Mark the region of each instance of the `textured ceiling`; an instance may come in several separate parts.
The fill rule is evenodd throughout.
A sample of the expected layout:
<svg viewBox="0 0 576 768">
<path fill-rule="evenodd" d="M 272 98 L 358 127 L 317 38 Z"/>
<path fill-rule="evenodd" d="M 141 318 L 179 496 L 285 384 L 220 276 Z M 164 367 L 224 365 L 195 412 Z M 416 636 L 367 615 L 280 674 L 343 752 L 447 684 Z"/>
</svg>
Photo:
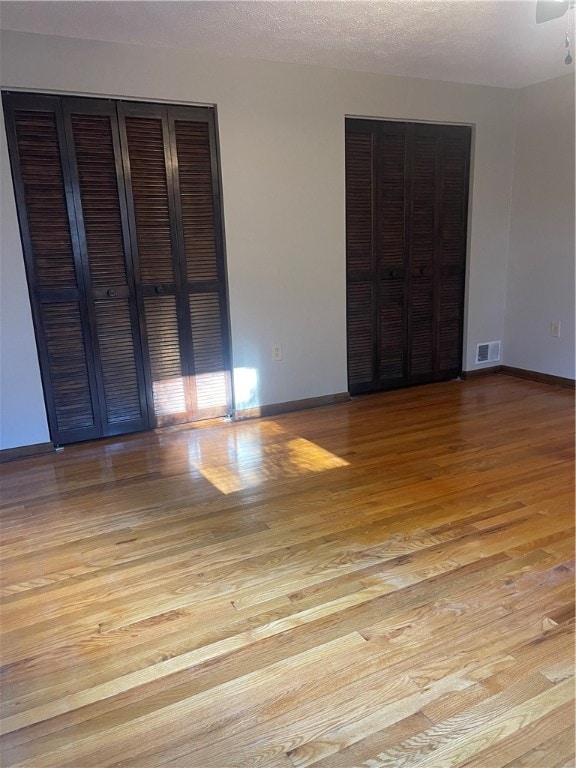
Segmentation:
<svg viewBox="0 0 576 768">
<path fill-rule="evenodd" d="M 298 1 L 190 2 L 181 1 L 149 2 L 61 2 L 54 0 L 31 2 L 13 0 L 1 3 L 0 24 L 1 28 L 79 38 L 133 43 L 192 50 L 197 53 L 312 64 L 338 68 L 476 84 L 519 87 L 566 74 L 574 68 L 564 65 L 564 41 L 568 16 L 539 25 L 535 23 L 535 0 L 410 0 Z"/>
</svg>

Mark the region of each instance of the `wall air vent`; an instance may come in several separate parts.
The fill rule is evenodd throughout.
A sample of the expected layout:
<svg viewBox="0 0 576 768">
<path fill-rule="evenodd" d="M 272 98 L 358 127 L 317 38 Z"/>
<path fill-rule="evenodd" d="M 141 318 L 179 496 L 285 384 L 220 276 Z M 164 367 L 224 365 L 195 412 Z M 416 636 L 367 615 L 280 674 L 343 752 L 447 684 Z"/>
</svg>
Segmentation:
<svg viewBox="0 0 576 768">
<path fill-rule="evenodd" d="M 478 344 L 477 347 L 476 363 L 498 362 L 500 360 L 501 348 L 501 341 L 493 341 Z"/>
</svg>

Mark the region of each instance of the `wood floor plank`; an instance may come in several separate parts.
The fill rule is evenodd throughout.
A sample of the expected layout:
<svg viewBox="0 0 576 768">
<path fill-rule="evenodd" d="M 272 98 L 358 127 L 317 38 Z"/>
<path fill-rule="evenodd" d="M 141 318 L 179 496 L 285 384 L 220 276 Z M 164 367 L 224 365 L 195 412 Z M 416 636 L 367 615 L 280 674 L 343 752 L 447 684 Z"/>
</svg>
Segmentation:
<svg viewBox="0 0 576 768">
<path fill-rule="evenodd" d="M 527 699 L 517 703 L 511 700 L 510 692 L 506 692 L 457 715 L 402 743 L 374 757 L 374 768 L 383 768 L 400 764 L 408 768 L 418 766 L 452 768 L 463 765 L 489 745 L 498 744 L 506 738 L 565 705 L 574 701 L 574 692 L 571 683 L 566 682 L 541 691 L 536 681 Z"/>
<path fill-rule="evenodd" d="M 293 762 L 299 760 L 301 749 L 308 749 L 312 744 L 314 760 L 319 760 L 323 755 L 336 753 L 340 747 L 356 743 L 364 737 L 417 713 L 424 704 L 447 692 L 453 692 L 473 684 L 475 679 L 489 676 L 495 670 L 510 663 L 509 657 L 498 657 L 487 662 L 468 665 L 453 665 L 451 669 L 442 663 L 435 670 L 429 669 L 430 684 L 423 690 L 400 672 L 394 671 L 385 676 L 380 669 L 362 680 L 354 680 L 345 686 L 333 687 L 329 684 L 318 692 L 317 698 L 313 704 L 295 706 L 293 711 L 283 713 L 237 733 L 227 729 L 221 731 L 208 747 L 191 751 L 191 739 L 183 738 L 171 748 L 181 758 L 187 753 L 189 763 L 237 766 L 256 763 L 263 754 L 288 752 Z M 128 768 L 138 765 L 144 768 L 153 768 L 157 757 L 152 753 L 148 760 L 137 757 Z M 329 745 L 330 734 L 335 727 L 338 732 L 338 746 Z"/>
<path fill-rule="evenodd" d="M 574 756 L 575 730 L 573 724 L 558 734 L 547 733 L 548 737 L 535 747 L 520 757 L 513 760 L 506 764 L 505 768 L 535 768 L 539 766 L 550 766 L 550 768 L 571 768 L 574 764 Z"/>
<path fill-rule="evenodd" d="M 573 764 L 574 622 L 574 401 L 569 391 L 504 375 L 360 397 L 338 406 L 247 422 L 184 426 L 71 446 L 60 452 L 3 465 L 0 561 L 1 765 L 43 768 L 282 768 L 313 765 L 323 768 L 482 768 L 561 768 Z"/>
<path fill-rule="evenodd" d="M 538 759 L 530 764 L 534 766 L 547 764 L 545 755 L 537 754 L 537 749 L 547 742 L 554 742 L 559 735 L 561 739 L 566 738 L 566 724 L 572 720 L 574 715 L 573 701 L 565 704 L 534 721 L 529 725 L 516 731 L 501 741 L 476 754 L 474 758 L 465 763 L 465 768 L 484 768 L 489 765 L 493 768 L 503 768 L 528 755 Z M 554 759 L 563 759 L 564 755 L 559 750 L 551 749 Z M 570 757 L 570 752 L 565 756 Z M 572 738 L 572 746 L 575 744 Z"/>
<path fill-rule="evenodd" d="M 430 727 L 430 723 L 422 713 L 418 712 L 392 725 L 369 736 L 351 745 L 316 762 L 316 768 L 349 768 L 363 763 L 371 759 L 373 755 L 383 751 L 390 746 L 425 731 Z M 453 692 L 445 695 L 453 695 Z"/>
</svg>

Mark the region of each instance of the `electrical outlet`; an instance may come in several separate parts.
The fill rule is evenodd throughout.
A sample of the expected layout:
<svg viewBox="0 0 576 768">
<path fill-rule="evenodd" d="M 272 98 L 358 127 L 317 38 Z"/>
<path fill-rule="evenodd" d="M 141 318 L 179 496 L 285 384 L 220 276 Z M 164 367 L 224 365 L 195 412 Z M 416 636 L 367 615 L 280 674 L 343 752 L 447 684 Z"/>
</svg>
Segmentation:
<svg viewBox="0 0 576 768">
<path fill-rule="evenodd" d="M 556 322 L 552 322 L 550 328 L 550 335 L 553 337 L 559 338 L 560 337 L 561 327 L 561 323 L 562 322 L 558 321 Z"/>
<path fill-rule="evenodd" d="M 272 347 L 272 359 L 275 361 L 282 361 L 283 357 L 282 356 L 282 349 L 281 344 L 276 343 Z"/>
</svg>

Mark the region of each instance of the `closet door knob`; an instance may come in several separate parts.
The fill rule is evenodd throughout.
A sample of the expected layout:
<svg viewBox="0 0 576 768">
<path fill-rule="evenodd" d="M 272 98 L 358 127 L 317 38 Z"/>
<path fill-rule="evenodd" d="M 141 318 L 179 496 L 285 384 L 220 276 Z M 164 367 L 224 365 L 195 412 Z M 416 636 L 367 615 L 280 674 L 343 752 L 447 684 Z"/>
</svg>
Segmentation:
<svg viewBox="0 0 576 768">
<path fill-rule="evenodd" d="M 115 297 L 116 295 L 116 290 L 114 289 L 108 289 L 107 291 L 107 295 L 110 297 Z"/>
</svg>

